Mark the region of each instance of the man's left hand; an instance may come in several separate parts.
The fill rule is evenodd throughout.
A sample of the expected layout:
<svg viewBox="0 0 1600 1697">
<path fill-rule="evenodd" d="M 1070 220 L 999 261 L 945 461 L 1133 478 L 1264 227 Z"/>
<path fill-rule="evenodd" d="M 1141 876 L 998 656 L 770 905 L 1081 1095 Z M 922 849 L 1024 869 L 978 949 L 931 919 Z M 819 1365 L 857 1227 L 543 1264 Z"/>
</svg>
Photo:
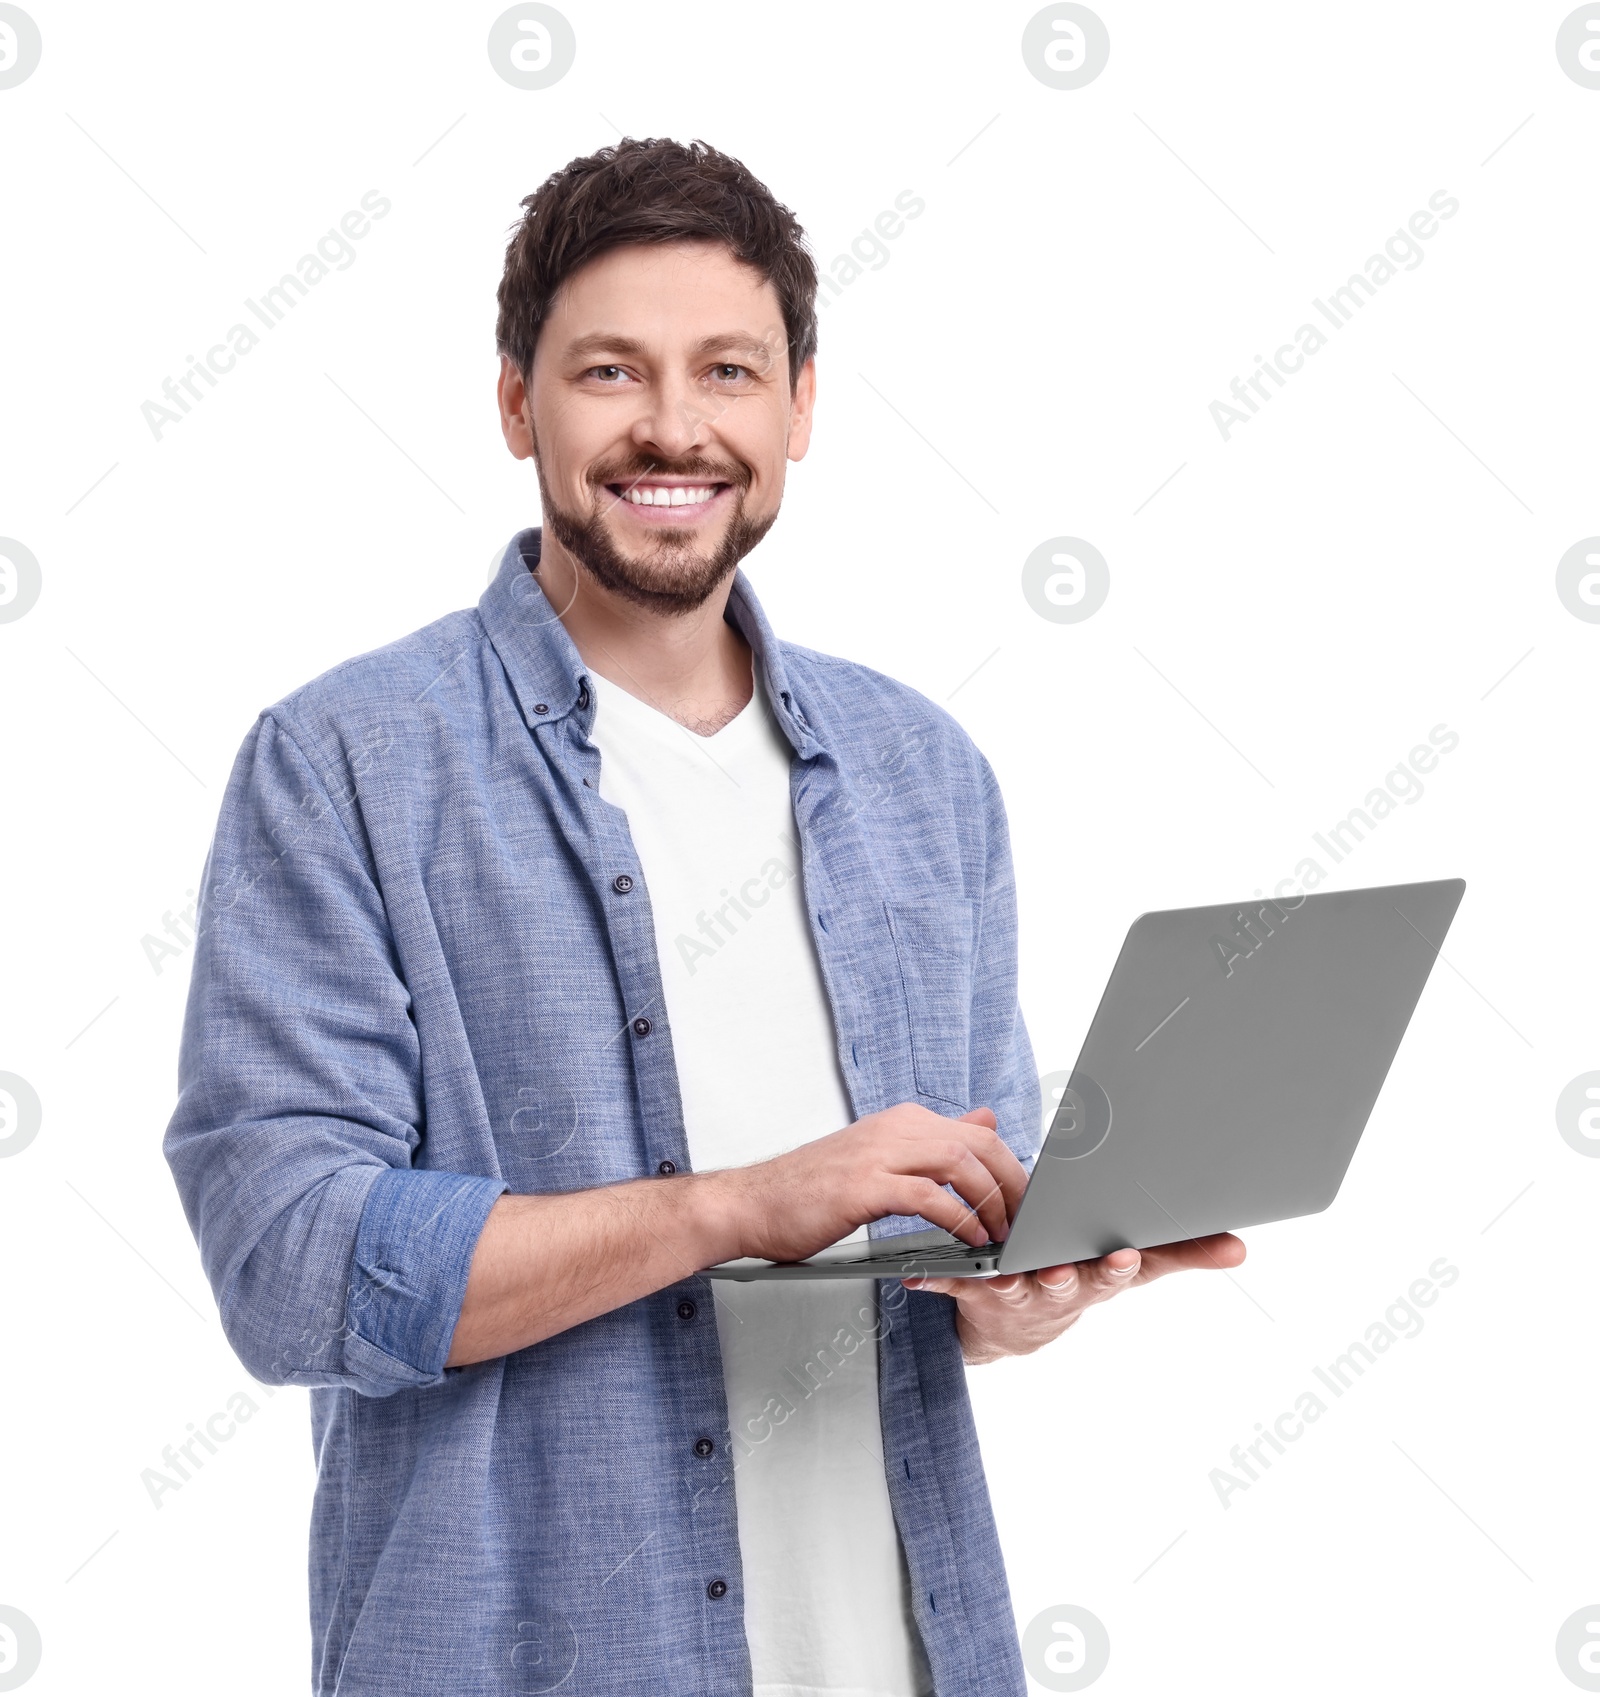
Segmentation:
<svg viewBox="0 0 1600 1697">
<path fill-rule="evenodd" d="M 1032 1353 L 1073 1325 L 1087 1309 L 1125 1290 L 1177 1271 L 1196 1269 L 1225 1270 L 1242 1264 L 1246 1251 L 1242 1240 L 1229 1232 L 1140 1250 L 1123 1248 L 1097 1260 L 1059 1265 L 1028 1273 L 966 1278 L 908 1278 L 903 1282 L 909 1289 L 952 1295 L 958 1304 L 957 1326 L 966 1363 L 974 1366 L 1005 1357 Z"/>
</svg>

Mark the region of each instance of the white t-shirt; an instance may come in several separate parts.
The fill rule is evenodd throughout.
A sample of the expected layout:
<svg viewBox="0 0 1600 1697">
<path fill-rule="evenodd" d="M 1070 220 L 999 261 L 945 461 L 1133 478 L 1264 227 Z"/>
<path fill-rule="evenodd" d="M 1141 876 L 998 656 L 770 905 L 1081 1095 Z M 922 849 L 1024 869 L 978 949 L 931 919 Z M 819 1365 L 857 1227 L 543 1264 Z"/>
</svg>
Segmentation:
<svg viewBox="0 0 1600 1697">
<path fill-rule="evenodd" d="M 806 912 L 790 791 L 792 751 L 758 686 L 746 709 L 712 737 L 700 737 L 608 681 L 590 679 L 597 696 L 593 738 L 601 753 L 600 795 L 626 812 L 650 900 L 692 1165 L 699 1172 L 758 1162 L 843 1127 L 853 1118 L 839 1069 L 833 1026 Z M 923 1697 L 933 1686 L 909 1603 L 909 1579 L 886 1485 L 878 1401 L 875 1283 L 855 1280 L 714 1284 L 731 1431 L 746 1625 L 757 1697 Z"/>
</svg>

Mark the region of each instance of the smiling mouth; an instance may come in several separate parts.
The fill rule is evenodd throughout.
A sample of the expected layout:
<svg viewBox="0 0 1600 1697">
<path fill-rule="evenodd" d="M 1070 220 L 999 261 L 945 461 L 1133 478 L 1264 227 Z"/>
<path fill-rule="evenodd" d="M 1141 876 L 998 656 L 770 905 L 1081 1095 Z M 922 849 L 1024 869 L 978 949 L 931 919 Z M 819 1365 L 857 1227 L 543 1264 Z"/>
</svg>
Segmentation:
<svg viewBox="0 0 1600 1697">
<path fill-rule="evenodd" d="M 605 485 L 614 497 L 636 508 L 670 508 L 703 507 L 731 485 L 718 481 L 684 484 L 642 481 L 634 483 L 614 483 Z"/>
</svg>

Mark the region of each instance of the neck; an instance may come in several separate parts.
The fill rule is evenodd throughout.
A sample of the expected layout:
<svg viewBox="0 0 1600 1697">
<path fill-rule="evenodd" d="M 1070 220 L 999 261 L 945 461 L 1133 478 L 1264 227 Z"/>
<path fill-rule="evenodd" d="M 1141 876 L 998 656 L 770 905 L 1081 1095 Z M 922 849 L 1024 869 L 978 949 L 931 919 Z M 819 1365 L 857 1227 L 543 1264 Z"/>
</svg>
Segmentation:
<svg viewBox="0 0 1600 1697">
<path fill-rule="evenodd" d="M 593 672 L 700 735 L 710 735 L 734 718 L 751 699 L 754 685 L 751 651 L 741 635 L 723 616 L 732 586 L 732 575 L 700 606 L 688 612 L 662 612 L 623 598 L 595 582 L 546 527 L 543 533 L 538 576 L 545 595 L 557 612 L 586 666 Z"/>
</svg>

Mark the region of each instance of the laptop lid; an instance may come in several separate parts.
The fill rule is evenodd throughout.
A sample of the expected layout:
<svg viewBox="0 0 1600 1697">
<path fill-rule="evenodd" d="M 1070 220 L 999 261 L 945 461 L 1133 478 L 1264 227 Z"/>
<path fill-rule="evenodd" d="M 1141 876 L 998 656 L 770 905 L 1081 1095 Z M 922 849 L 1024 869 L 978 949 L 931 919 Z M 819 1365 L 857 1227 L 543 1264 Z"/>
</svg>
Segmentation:
<svg viewBox="0 0 1600 1697">
<path fill-rule="evenodd" d="M 1316 1212 L 1332 1203 L 1463 894 L 1464 880 L 1454 879 L 1143 914 L 1127 934 L 1000 1257 L 1000 1271 L 1024 1271 Z"/>
</svg>

